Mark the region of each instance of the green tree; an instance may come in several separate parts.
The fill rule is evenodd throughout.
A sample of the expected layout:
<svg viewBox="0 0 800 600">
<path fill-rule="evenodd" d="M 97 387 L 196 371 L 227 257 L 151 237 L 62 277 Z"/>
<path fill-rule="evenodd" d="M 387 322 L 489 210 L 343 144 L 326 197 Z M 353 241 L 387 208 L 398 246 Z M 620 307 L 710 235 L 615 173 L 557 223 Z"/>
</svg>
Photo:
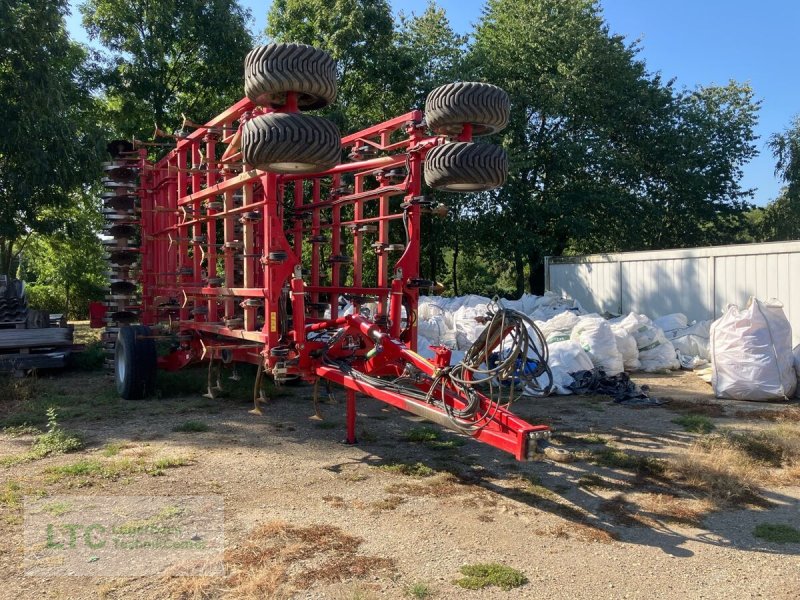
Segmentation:
<svg viewBox="0 0 800 600">
<path fill-rule="evenodd" d="M 412 81 L 408 89 L 407 105 L 422 109 L 428 93 L 438 86 L 464 79 L 467 36 L 454 33 L 445 11 L 431 0 L 422 14 L 400 15 L 397 38 L 398 50 L 406 55 Z M 423 230 L 421 272 L 423 276 L 435 281 L 440 280 L 445 269 L 444 250 L 450 248 L 449 256 L 451 292 L 459 294 L 458 262 L 464 250 L 462 241 L 472 239 L 472 219 L 468 212 L 469 198 L 461 194 L 446 193 L 428 190 L 427 194 L 433 200 L 447 204 L 450 209 L 449 218 L 423 217 Z"/>
<path fill-rule="evenodd" d="M 749 191 L 740 189 L 741 166 L 755 154 L 753 129 L 757 106 L 748 87 L 732 83 L 727 86 L 702 88 L 692 92 L 676 92 L 671 83 L 647 72 L 645 64 L 638 58 L 638 46 L 610 33 L 597 2 L 592 0 L 490 0 L 477 28 L 471 62 L 476 76 L 506 88 L 512 99 L 511 124 L 501 138 L 510 155 L 509 182 L 483 207 L 497 251 L 515 263 L 518 293 L 523 292 L 526 271 L 530 292 L 543 291 L 542 257 L 572 251 L 599 251 L 693 245 L 717 240 L 732 214 L 744 212 Z"/>
<path fill-rule="evenodd" d="M 770 241 L 795 240 L 800 238 L 800 117 L 797 117 L 785 131 L 772 135 L 769 141 L 769 146 L 776 159 L 775 174 L 786 184 L 776 199 L 767 205 L 762 224 L 762 231 L 765 238 Z"/>
<path fill-rule="evenodd" d="M 275 0 L 268 11 L 266 34 L 273 41 L 305 43 L 327 51 L 336 60 L 338 71 L 338 95 L 335 105 L 329 108 L 326 115 L 333 120 L 346 132 L 356 130 L 409 110 L 408 101 L 412 80 L 410 57 L 398 49 L 392 14 L 387 0 Z"/>
<path fill-rule="evenodd" d="M 247 26 L 251 14 L 235 0 L 88 0 L 80 6 L 84 25 L 91 39 L 99 41 L 107 51 L 102 55 L 104 70 L 101 80 L 107 102 L 108 118 L 117 134 L 126 137 L 139 136 L 152 131 L 154 121 L 165 128 L 177 128 L 182 121 L 181 113 L 198 122 L 206 121 L 243 96 L 242 74 L 244 57 L 254 44 Z"/>
<path fill-rule="evenodd" d="M 69 318 L 85 318 L 88 313 L 88 301 L 102 299 L 107 287 L 105 273 L 107 266 L 99 236 L 103 223 L 103 218 L 100 212 L 96 193 L 89 192 L 77 194 L 69 208 L 59 210 L 59 226 L 47 236 L 34 236 L 23 253 L 20 268 L 22 278 L 28 283 L 29 304 L 34 308 L 63 313 Z"/>
<path fill-rule="evenodd" d="M 95 123 L 96 103 L 90 95 L 85 50 L 70 40 L 66 31 L 64 17 L 68 10 L 67 0 L 22 0 L 14 2 L 0 1 L 0 118 L 5 126 L 0 139 L 0 273 L 14 275 L 16 259 L 30 237 L 55 230 L 62 218 L 61 212 L 70 206 L 74 192 L 99 172 L 100 136 Z"/>
</svg>

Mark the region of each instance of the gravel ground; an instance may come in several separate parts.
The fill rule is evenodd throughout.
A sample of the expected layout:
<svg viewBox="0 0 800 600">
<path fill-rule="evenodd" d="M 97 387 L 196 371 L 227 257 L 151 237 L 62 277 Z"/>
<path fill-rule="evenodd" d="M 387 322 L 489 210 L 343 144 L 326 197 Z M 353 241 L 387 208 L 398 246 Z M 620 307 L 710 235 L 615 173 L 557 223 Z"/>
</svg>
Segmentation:
<svg viewBox="0 0 800 600">
<path fill-rule="evenodd" d="M 428 434 L 428 442 L 407 441 L 429 431 L 424 423 L 371 399 L 358 400 L 358 445 L 344 445 L 344 403 L 323 405 L 324 422 L 311 419 L 310 387 L 288 388 L 265 408 L 263 417 L 249 414 L 247 401 L 234 398 L 201 401 L 186 397 L 125 404 L 108 398 L 109 379 L 103 374 L 63 374 L 39 382 L 48 393 L 96 395 L 114 409 L 66 419 L 63 426 L 84 433 L 88 447 L 80 452 L 0 467 L 6 492 L 0 505 L 2 598 L 165 598 L 187 588 L 185 580 L 161 576 L 123 577 L 29 577 L 23 571 L 22 510 L 8 489 L 20 495 L 218 495 L 224 498 L 225 545 L 231 552 L 244 547 L 258 526 L 278 522 L 295 527 L 332 526 L 342 534 L 362 539 L 355 552 L 339 558 L 365 562 L 364 572 L 342 574 L 342 581 L 322 576 L 327 560 L 311 551 L 288 553 L 282 574 L 274 568 L 277 588 L 250 588 L 251 597 L 344 598 L 748 598 L 800 598 L 800 543 L 769 543 L 753 536 L 755 526 L 764 522 L 800 525 L 800 487 L 764 488 L 769 505 L 709 512 L 693 525 L 651 516 L 645 523 L 620 520 L 606 502 L 621 488 L 635 491 L 642 479 L 625 469 L 594 465 L 582 459 L 565 465 L 542 461 L 516 463 L 510 456 L 453 433 Z M 564 436 L 559 441 L 575 451 L 604 446 L 586 442 L 586 436 L 600 436 L 607 447 L 663 459 L 684 451 L 698 436 L 672 422 L 679 413 L 665 408 L 633 409 L 599 397 L 559 397 L 521 401 L 514 410 L 533 423 L 546 422 Z M 681 402 L 713 402 L 724 414 L 711 418 L 718 427 L 763 426 L 763 421 L 748 421 L 746 411 L 787 407 L 713 400 L 709 386 L 690 373 L 636 377 L 650 386 L 651 394 Z M 159 477 L 141 471 L 117 478 L 69 477 L 53 482 L 46 470 L 82 459 L 109 461 L 182 457 L 186 465 L 165 469 Z M 454 584 L 462 566 L 482 562 L 498 562 L 523 572 L 529 583 L 506 592 L 497 587 L 468 591 Z M 0 458 L 18 455 L 30 446 L 33 437 L 0 434 Z M 207 423 L 208 431 L 181 433 L 172 429 L 189 420 Z M 578 483 L 593 475 L 612 482 L 617 490 L 582 486 Z M 196 584 L 209 598 L 224 595 L 211 580 Z M 426 478 L 395 472 L 404 465 L 414 465 Z M 120 452 L 110 459 L 103 453 L 110 443 Z M 228 597 L 246 595 L 243 587 Z"/>
</svg>

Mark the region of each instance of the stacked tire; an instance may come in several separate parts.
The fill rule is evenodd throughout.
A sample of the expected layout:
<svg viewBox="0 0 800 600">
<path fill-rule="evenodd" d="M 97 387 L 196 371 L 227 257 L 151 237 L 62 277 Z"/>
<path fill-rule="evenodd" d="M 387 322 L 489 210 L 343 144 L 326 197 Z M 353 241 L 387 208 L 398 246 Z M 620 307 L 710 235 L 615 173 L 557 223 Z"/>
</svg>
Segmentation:
<svg viewBox="0 0 800 600">
<path fill-rule="evenodd" d="M 242 140 L 242 152 L 244 161 L 255 168 L 276 173 L 315 173 L 327 170 L 339 164 L 341 157 L 341 135 L 336 125 L 325 118 L 304 114 L 304 111 L 321 109 L 335 100 L 337 87 L 335 62 L 326 52 L 303 44 L 281 43 L 256 47 L 245 58 L 245 93 L 257 106 L 273 108 L 277 111 L 251 118 L 243 125 Z"/>
<path fill-rule="evenodd" d="M 507 155 L 501 147 L 492 144 L 452 140 L 470 131 L 472 137 L 491 135 L 504 129 L 508 124 L 510 113 L 510 102 L 508 94 L 497 86 L 476 82 L 458 82 L 441 86 L 433 90 L 426 99 L 425 116 L 428 127 L 438 135 L 447 136 L 448 141 L 428 151 L 425 162 L 425 180 L 430 187 L 451 192 L 483 192 L 502 186 L 506 181 L 508 169 Z"/>
<path fill-rule="evenodd" d="M 112 370 L 115 365 L 116 342 L 121 328 L 130 325 L 138 320 L 140 303 L 138 287 L 138 244 L 140 237 L 140 208 L 137 190 L 139 177 L 136 155 L 131 143 L 123 140 L 109 142 L 107 147 L 111 160 L 103 164 L 104 176 L 102 182 L 105 188 L 102 195 L 103 213 L 106 220 L 104 230 L 105 238 L 102 242 L 106 250 L 108 285 L 106 300 L 106 326 L 101 336 L 106 356 L 105 365 Z"/>
<path fill-rule="evenodd" d="M 22 281 L 2 275 L 0 275 L 0 327 L 5 326 L 15 326 L 26 323 L 28 316 L 27 300 L 24 291 L 24 285 Z"/>
</svg>

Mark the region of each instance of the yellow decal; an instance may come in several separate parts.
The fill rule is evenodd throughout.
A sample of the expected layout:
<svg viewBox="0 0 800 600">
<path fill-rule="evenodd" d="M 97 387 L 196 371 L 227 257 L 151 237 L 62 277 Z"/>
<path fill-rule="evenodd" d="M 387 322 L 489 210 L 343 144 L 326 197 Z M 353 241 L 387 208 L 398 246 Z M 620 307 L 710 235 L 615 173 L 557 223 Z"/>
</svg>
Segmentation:
<svg viewBox="0 0 800 600">
<path fill-rule="evenodd" d="M 429 362 L 431 362 L 430 361 L 417 353 L 412 351 L 413 350 L 408 349 L 407 352 L 416 358 L 424 363 Z"/>
<path fill-rule="evenodd" d="M 276 312 L 271 312 L 270 315 L 270 332 L 277 332 L 277 319 Z"/>
</svg>

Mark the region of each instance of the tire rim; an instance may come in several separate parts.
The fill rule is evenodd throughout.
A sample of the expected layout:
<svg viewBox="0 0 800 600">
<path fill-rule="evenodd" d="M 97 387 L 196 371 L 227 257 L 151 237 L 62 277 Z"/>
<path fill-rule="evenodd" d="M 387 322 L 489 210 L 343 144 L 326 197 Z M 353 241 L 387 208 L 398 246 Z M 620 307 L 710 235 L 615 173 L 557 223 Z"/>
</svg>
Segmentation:
<svg viewBox="0 0 800 600">
<path fill-rule="evenodd" d="M 268 170 L 281 173 L 314 172 L 322 170 L 318 167 L 320 166 L 312 163 L 294 162 L 281 162 L 277 163 L 271 163 L 266 166 Z"/>
<path fill-rule="evenodd" d="M 490 184 L 470 183 L 454 183 L 443 187 L 446 191 L 463 192 L 470 192 L 485 191 L 493 188 L 494 186 Z"/>
<path fill-rule="evenodd" d="M 124 382 L 127 370 L 126 357 L 124 346 L 120 344 L 116 347 L 115 365 L 116 377 L 118 388 Z"/>
</svg>

